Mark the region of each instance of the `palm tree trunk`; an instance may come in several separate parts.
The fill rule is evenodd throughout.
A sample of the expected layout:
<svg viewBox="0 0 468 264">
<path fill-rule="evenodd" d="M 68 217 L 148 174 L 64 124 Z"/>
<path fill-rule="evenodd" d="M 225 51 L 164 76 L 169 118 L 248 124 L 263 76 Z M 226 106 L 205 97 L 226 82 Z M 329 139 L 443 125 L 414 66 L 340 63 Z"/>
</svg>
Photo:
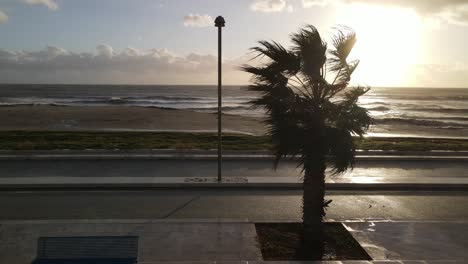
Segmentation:
<svg viewBox="0 0 468 264">
<path fill-rule="evenodd" d="M 321 259 L 323 255 L 324 247 L 323 223 L 322 222 L 324 214 L 325 178 L 325 173 L 326 165 L 324 157 L 315 157 L 311 158 L 307 158 L 304 165 L 303 199 L 303 243 L 302 254 L 308 258 L 315 259 Z"/>
</svg>

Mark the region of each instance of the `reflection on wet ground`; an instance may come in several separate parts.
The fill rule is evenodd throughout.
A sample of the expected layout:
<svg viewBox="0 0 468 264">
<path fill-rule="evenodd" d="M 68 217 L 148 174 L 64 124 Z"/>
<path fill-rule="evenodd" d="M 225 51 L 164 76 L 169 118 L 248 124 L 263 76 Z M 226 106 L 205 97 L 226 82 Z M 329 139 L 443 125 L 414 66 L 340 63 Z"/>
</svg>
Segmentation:
<svg viewBox="0 0 468 264">
<path fill-rule="evenodd" d="M 398 259 L 407 260 L 426 259 L 443 261 L 464 260 L 468 259 L 468 251 L 465 249 L 468 242 L 466 235 L 468 232 L 468 223 L 464 222 L 455 223 L 433 222 L 363 222 L 359 223 L 346 223 L 345 225 L 357 240 L 366 250 L 374 260 L 387 260 Z"/>
<path fill-rule="evenodd" d="M 331 182 L 373 183 L 407 182 L 416 183 L 459 183 L 461 182 L 468 183 L 468 166 L 462 161 L 359 161 L 354 169 L 339 175 L 329 175 L 327 179 Z"/>
<path fill-rule="evenodd" d="M 0 161 L 0 178 L 45 177 L 185 177 L 215 177 L 217 173 L 217 160 L 145 160 L 140 160 L 4 160 Z M 468 168 L 465 161 L 435 160 L 423 161 L 417 160 L 409 161 L 387 160 L 364 160 L 357 162 L 354 170 L 338 175 L 328 174 L 327 181 L 333 182 L 373 183 L 384 182 L 406 182 L 423 183 L 427 182 L 442 183 L 464 182 L 468 181 Z M 295 161 L 282 161 L 275 172 L 271 160 L 224 160 L 223 165 L 223 177 L 263 177 L 267 178 L 282 177 L 293 177 L 300 178 L 303 173 Z"/>
</svg>

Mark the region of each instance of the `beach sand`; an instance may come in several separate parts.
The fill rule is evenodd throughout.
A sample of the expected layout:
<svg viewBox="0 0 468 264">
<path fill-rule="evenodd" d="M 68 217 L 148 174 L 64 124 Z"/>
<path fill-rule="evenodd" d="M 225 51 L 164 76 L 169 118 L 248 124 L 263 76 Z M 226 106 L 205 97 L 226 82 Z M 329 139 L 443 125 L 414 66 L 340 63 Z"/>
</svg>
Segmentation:
<svg viewBox="0 0 468 264">
<path fill-rule="evenodd" d="M 217 114 L 201 113 L 189 111 L 139 107 L 105 106 L 100 107 L 50 106 L 41 105 L 39 106 L 6 106 L 0 107 L 0 130 L 5 131 L 19 130 L 50 131 L 183 131 L 204 132 L 208 131 L 213 132 L 217 131 Z M 223 132 L 237 132 L 258 135 L 262 135 L 265 131 L 265 127 L 258 118 L 227 115 L 223 115 Z"/>
<path fill-rule="evenodd" d="M 24 131 L 163 131 L 208 132 L 217 132 L 217 114 L 195 112 L 191 111 L 141 107 L 115 106 L 70 106 L 24 105 L 22 106 L 0 106 L 0 131 L 13 131 L 17 130 Z M 466 129 L 450 130 L 449 137 L 446 129 L 433 128 L 403 125 L 375 125 L 368 132 L 367 136 L 406 137 L 418 137 L 467 138 Z M 223 132 L 231 132 L 255 135 L 264 135 L 266 131 L 265 126 L 260 118 L 231 115 L 223 115 Z"/>
</svg>

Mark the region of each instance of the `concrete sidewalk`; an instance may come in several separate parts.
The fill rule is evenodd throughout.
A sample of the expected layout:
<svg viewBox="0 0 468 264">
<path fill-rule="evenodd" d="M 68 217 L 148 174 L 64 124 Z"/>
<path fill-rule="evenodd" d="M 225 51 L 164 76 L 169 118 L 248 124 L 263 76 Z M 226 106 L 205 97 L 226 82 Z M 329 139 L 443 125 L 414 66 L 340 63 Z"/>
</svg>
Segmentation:
<svg viewBox="0 0 468 264">
<path fill-rule="evenodd" d="M 222 188 L 264 188 L 287 189 L 302 189 L 302 179 L 297 177 L 225 177 L 222 182 L 218 182 L 216 178 L 212 177 L 24 177 L 16 178 L 0 177 L 0 190 L 31 189 L 39 190 L 40 189 L 173 189 Z M 354 191 L 375 191 L 384 190 L 407 191 L 411 190 L 418 191 L 464 191 L 468 190 L 468 178 L 419 178 L 396 179 L 392 180 L 392 177 L 359 177 L 357 178 L 351 177 L 349 178 L 328 178 L 326 182 L 326 189 L 331 191 L 335 190 Z"/>
<path fill-rule="evenodd" d="M 253 221 L 300 221 L 302 216 L 301 208 L 303 194 L 301 190 L 266 189 L 262 190 L 237 188 L 237 189 L 201 189 L 137 190 L 72 190 L 31 191 L 25 190 L 0 192 L 0 220 L 81 219 L 198 219 L 202 218 L 219 219 L 249 219 Z M 416 192 L 412 191 L 402 192 L 387 191 L 383 192 L 346 192 L 327 192 L 326 199 L 333 201 L 327 211 L 326 219 L 339 221 L 370 219 L 427 221 L 465 221 L 468 217 L 468 211 L 465 206 L 468 202 L 468 192 Z"/>
<path fill-rule="evenodd" d="M 254 223 L 247 220 L 212 220 L 208 219 L 190 220 L 153 220 L 149 219 L 133 220 L 109 219 L 107 220 L 50 220 L 28 221 L 0 221 L 0 263 L 8 263 L 29 264 L 36 257 L 38 238 L 59 237 L 96 237 L 135 236 L 139 239 L 136 257 L 140 263 L 186 263 L 211 264 L 228 263 L 232 264 L 273 263 L 294 264 L 292 263 L 364 264 L 377 263 L 382 264 L 399 263 L 418 264 L 467 263 L 468 255 L 466 248 L 468 241 L 468 222 L 383 222 L 379 221 L 345 222 L 344 225 L 357 241 L 368 253 L 374 261 L 288 262 L 262 261 Z"/>
<path fill-rule="evenodd" d="M 262 260 L 261 253 L 256 240 L 256 231 L 253 223 L 241 221 L 212 221 L 208 220 L 192 221 L 158 221 L 152 220 L 132 221 L 109 220 L 111 221 L 36 221 L 0 222 L 0 263 L 30 264 L 37 257 L 38 238 L 55 238 L 62 237 L 61 243 L 66 245 L 52 249 L 42 248 L 41 251 L 49 251 L 52 256 L 63 255 L 62 251 L 68 251 L 71 258 L 88 257 L 99 258 L 104 253 L 93 250 L 86 250 L 85 246 L 72 250 L 77 245 L 73 243 L 73 238 L 82 237 L 88 237 L 91 244 L 94 237 L 137 237 L 137 251 L 134 257 L 138 259 L 139 263 L 178 261 L 214 261 L 218 260 L 229 261 L 249 261 Z M 118 250 L 131 246 L 120 245 L 113 249 L 111 242 L 108 248 L 102 250 L 106 255 L 117 254 Z"/>
<path fill-rule="evenodd" d="M 387 222 L 371 221 L 369 222 L 363 222 L 345 223 L 345 227 L 350 231 L 353 236 L 374 260 L 420 260 L 459 261 L 468 262 L 468 253 L 467 249 L 468 241 L 468 222 Z"/>
</svg>

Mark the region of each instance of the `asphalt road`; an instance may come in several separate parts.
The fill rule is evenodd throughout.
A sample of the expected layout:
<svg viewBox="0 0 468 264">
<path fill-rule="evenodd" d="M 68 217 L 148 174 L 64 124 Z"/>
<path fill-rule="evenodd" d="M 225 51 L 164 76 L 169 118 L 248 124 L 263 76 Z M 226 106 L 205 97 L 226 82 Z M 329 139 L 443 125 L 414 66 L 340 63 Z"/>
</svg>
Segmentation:
<svg viewBox="0 0 468 264">
<path fill-rule="evenodd" d="M 138 191 L 81 191 L 55 192 L 47 191 L 25 192 L 0 192 L 0 220 L 65 219 L 199 219 L 203 218 L 244 219 L 249 219 L 253 221 L 299 221 L 301 217 L 301 191 L 267 190 L 239 190 L 219 189 L 217 190 L 186 190 L 182 191 L 170 190 Z M 401 220 L 465 221 L 468 217 L 468 192 L 445 192 L 427 193 L 417 192 L 341 193 L 329 193 L 327 198 L 333 200 L 326 218 L 336 220 L 376 219 Z"/>
<path fill-rule="evenodd" d="M 0 160 L 0 177 L 97 177 L 130 177 L 134 176 L 143 177 L 213 177 L 217 175 L 217 160 L 135 160 L 123 159 L 121 160 Z M 439 161 L 435 160 L 425 161 L 409 161 L 375 160 L 373 161 L 359 161 L 354 170 L 341 175 L 332 176 L 350 178 L 354 177 L 405 178 L 420 177 L 437 178 L 468 178 L 468 168 L 465 161 Z M 301 171 L 293 161 L 283 161 L 275 172 L 270 160 L 226 160 L 223 164 L 223 177 L 298 177 L 302 175 Z"/>
</svg>

